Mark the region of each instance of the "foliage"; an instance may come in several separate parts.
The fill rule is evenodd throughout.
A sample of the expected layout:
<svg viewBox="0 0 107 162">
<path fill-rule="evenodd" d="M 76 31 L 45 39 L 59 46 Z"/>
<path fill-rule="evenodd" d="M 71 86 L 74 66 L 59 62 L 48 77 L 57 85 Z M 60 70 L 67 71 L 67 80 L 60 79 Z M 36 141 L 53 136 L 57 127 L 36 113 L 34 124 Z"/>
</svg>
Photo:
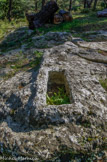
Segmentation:
<svg viewBox="0 0 107 162">
<path fill-rule="evenodd" d="M 12 7 L 11 14 L 12 18 L 18 19 L 19 18 L 24 18 L 25 14 L 26 11 L 31 10 L 33 11 L 34 9 L 34 0 L 28 1 L 30 0 L 13 0 L 12 3 Z M 8 11 L 9 0 L 0 0 L 0 17 L 1 19 L 5 19 L 7 17 Z"/>
<path fill-rule="evenodd" d="M 11 17 L 12 18 L 16 19 L 23 18 L 25 17 L 25 13 L 28 12 L 35 12 L 35 9 L 37 13 L 41 8 L 42 4 L 42 0 L 12 0 Z M 0 0 L 0 19 L 4 19 L 3 20 L 8 17 L 9 3 L 10 0 Z M 84 9 L 83 11 L 84 5 L 84 1 L 76 0 L 74 1 L 72 1 L 72 10 L 75 11 L 83 10 L 82 12 L 87 13 L 88 11 L 86 7 L 85 10 Z M 57 0 L 58 5 L 60 9 L 68 10 L 69 8 L 69 6 L 70 0 L 66 1 L 68 0 Z M 105 8 L 107 4 L 103 1 L 98 1 L 97 4 L 97 8 L 100 9 Z M 92 3 L 90 11 L 93 7 L 93 3 Z M 50 0 L 45 0 L 45 2 L 47 2 Z M 94 3 L 95 0 L 93 0 Z"/>
<path fill-rule="evenodd" d="M 59 105 L 66 104 L 70 104 L 70 101 L 68 97 L 65 93 L 64 88 L 57 88 L 59 89 L 58 93 L 54 93 L 53 96 L 49 97 L 47 93 L 47 104 L 50 105 Z"/>
<path fill-rule="evenodd" d="M 91 11 L 87 8 L 83 8 L 85 9 L 81 10 L 81 13 L 89 13 Z"/>
<path fill-rule="evenodd" d="M 106 8 L 106 4 L 103 2 L 101 2 L 101 6 L 102 8 Z"/>
</svg>

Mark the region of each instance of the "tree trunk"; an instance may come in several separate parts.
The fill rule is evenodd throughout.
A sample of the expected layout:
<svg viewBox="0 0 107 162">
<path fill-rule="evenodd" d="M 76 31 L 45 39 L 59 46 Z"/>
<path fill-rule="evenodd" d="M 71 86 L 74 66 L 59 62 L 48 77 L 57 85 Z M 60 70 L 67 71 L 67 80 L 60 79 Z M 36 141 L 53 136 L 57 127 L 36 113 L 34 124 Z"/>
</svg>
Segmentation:
<svg viewBox="0 0 107 162">
<path fill-rule="evenodd" d="M 42 10 L 45 4 L 45 0 L 42 0 Z"/>
<path fill-rule="evenodd" d="M 105 0 L 104 1 L 104 2 L 106 6 L 107 9 L 107 1 Z"/>
<path fill-rule="evenodd" d="M 88 7 L 87 6 L 87 0 L 84 0 L 84 8 Z"/>
<path fill-rule="evenodd" d="M 32 29 L 38 28 L 42 26 L 46 23 L 50 21 L 52 22 L 54 17 L 54 14 L 59 8 L 56 2 L 54 1 L 49 1 L 43 8 L 39 13 L 35 14 L 27 14 L 26 12 L 26 16 L 29 23 L 29 28 Z"/>
<path fill-rule="evenodd" d="M 12 5 L 12 0 L 9 0 L 8 5 L 8 9 L 7 18 L 9 21 L 10 22 L 11 21 L 11 17 Z"/>
<path fill-rule="evenodd" d="M 93 10 L 96 10 L 96 8 L 98 0 L 95 0 L 94 3 Z"/>
<path fill-rule="evenodd" d="M 38 7 L 37 2 L 38 4 L 37 0 L 35 0 L 35 11 L 37 11 Z"/>
<path fill-rule="evenodd" d="M 87 7 L 90 8 L 91 8 L 91 7 L 93 0 L 88 1 L 90 0 L 88 0 L 87 3 Z"/>
<path fill-rule="evenodd" d="M 70 12 L 72 9 L 72 0 L 70 0 L 69 9 Z"/>
</svg>

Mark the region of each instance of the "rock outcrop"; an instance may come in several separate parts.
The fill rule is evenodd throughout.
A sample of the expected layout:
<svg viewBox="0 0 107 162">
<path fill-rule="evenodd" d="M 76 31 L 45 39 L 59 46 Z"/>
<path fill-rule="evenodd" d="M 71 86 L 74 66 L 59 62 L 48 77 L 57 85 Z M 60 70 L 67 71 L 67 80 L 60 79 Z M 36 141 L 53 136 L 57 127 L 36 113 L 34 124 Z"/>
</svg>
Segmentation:
<svg viewBox="0 0 107 162">
<path fill-rule="evenodd" d="M 103 9 L 105 10 L 99 11 L 97 12 L 97 16 L 100 17 L 107 17 L 107 9 Z"/>
<path fill-rule="evenodd" d="M 87 42 L 83 41 L 85 42 L 81 41 L 83 42 L 78 42 L 78 45 L 82 47 L 94 49 L 105 51 L 107 51 L 107 42 Z"/>
<path fill-rule="evenodd" d="M 107 74 L 107 68 L 104 64 L 96 63 L 92 62 L 78 56 L 86 53 L 91 56 L 95 54 L 94 50 L 87 49 L 80 47 L 69 41 L 64 43 L 64 44 L 45 50 L 39 71 L 31 70 L 25 72 L 21 72 L 17 74 L 13 77 L 5 81 L 2 81 L 0 85 L 0 152 L 8 154 L 12 153 L 12 156 L 18 157 L 22 156 L 26 157 L 33 158 L 37 161 L 48 160 L 60 160 L 65 157 L 71 160 L 71 155 L 67 153 L 72 150 L 76 152 L 74 159 L 80 159 L 84 156 L 76 156 L 76 154 L 80 153 L 80 155 L 92 153 L 92 152 L 96 155 L 101 152 L 104 159 L 106 155 L 105 150 L 106 130 L 107 108 L 107 94 L 101 85 L 99 81 L 101 78 L 105 79 Z M 63 73 L 65 83 L 69 92 L 70 104 L 62 105 L 47 105 L 46 100 L 47 88 L 47 84 L 49 80 L 50 72 Z M 48 36 L 47 39 L 51 39 Z"/>
</svg>

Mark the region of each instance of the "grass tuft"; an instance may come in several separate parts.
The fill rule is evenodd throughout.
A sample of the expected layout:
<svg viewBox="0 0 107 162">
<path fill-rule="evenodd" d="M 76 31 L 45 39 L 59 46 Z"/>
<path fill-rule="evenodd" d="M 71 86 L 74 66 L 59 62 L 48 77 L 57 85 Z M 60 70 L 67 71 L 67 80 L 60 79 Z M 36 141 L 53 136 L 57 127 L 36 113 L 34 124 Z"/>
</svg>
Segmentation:
<svg viewBox="0 0 107 162">
<path fill-rule="evenodd" d="M 104 80 L 100 79 L 102 80 L 99 81 L 103 88 L 107 91 L 107 78 Z"/>
<path fill-rule="evenodd" d="M 59 105 L 66 104 L 70 104 L 70 102 L 69 98 L 65 93 L 65 92 L 64 88 L 57 88 L 60 90 L 56 93 L 54 93 L 50 98 L 48 94 L 47 95 L 47 104 L 50 105 Z"/>
</svg>

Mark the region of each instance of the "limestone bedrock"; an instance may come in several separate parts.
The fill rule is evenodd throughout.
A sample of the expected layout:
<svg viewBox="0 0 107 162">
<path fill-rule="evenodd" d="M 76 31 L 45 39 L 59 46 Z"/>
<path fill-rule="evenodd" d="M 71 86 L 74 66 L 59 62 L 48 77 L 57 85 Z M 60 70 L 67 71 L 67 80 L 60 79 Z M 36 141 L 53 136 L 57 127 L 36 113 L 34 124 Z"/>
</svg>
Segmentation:
<svg viewBox="0 0 107 162">
<path fill-rule="evenodd" d="M 104 90 L 99 81 L 102 77 L 104 80 L 107 76 L 107 68 L 104 64 L 92 62 L 80 57 L 82 53 L 90 55 L 95 54 L 95 51 L 87 49 L 83 49 L 79 47 L 71 42 L 67 42 L 62 45 L 56 46 L 52 48 L 45 50 L 39 71 L 30 70 L 27 72 L 21 72 L 17 74 L 13 77 L 5 81 L 2 81 L 0 85 L 0 142 L 2 147 L 0 147 L 2 153 L 5 145 L 6 151 L 11 151 L 13 155 L 21 155 L 38 158 L 36 160 L 44 159 L 48 159 L 53 157 L 55 152 L 59 152 L 62 145 L 64 145 L 69 148 L 73 148 L 77 151 L 78 150 L 97 150 L 104 143 L 105 135 L 105 128 L 107 116 L 107 92 Z M 49 76 L 49 72 L 63 72 L 65 78 L 68 84 L 69 97 L 73 99 L 70 104 L 62 105 L 47 105 L 46 101 L 47 87 Z M 19 88 L 20 83 L 24 84 L 23 88 Z M 93 145 L 95 141 L 98 147 L 94 148 Z M 88 140 L 90 137 L 94 139 L 90 142 Z M 83 137 L 86 141 L 83 143 Z"/>
</svg>

